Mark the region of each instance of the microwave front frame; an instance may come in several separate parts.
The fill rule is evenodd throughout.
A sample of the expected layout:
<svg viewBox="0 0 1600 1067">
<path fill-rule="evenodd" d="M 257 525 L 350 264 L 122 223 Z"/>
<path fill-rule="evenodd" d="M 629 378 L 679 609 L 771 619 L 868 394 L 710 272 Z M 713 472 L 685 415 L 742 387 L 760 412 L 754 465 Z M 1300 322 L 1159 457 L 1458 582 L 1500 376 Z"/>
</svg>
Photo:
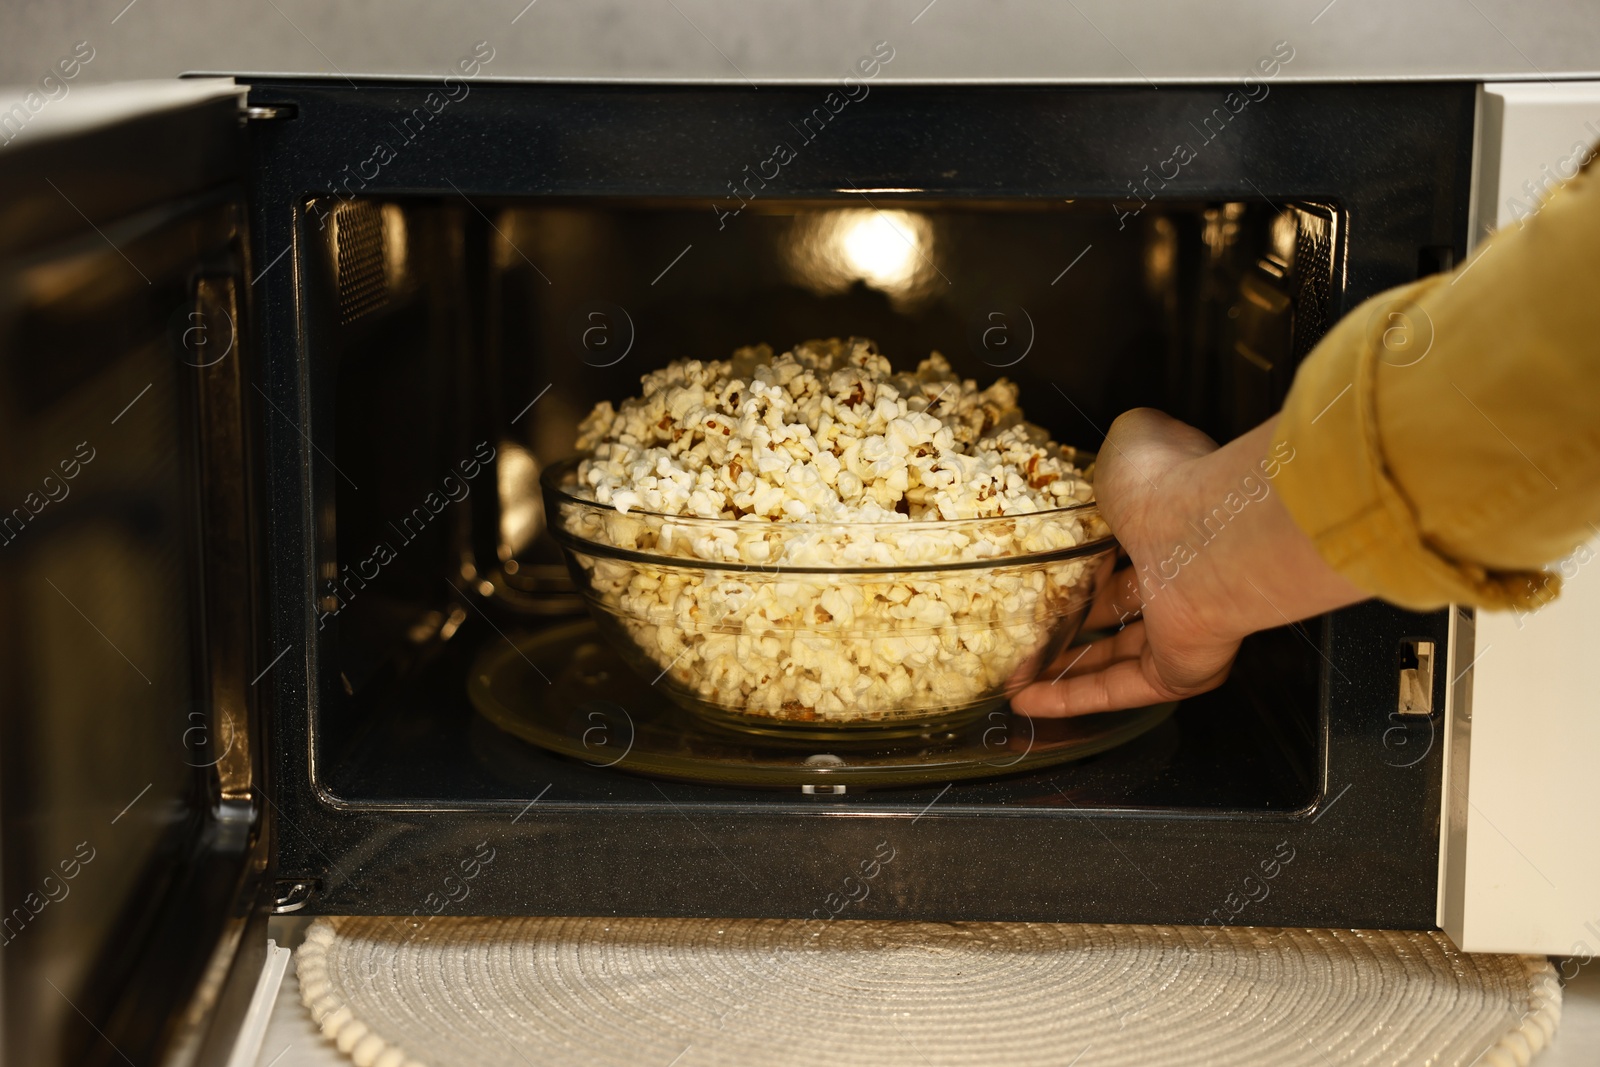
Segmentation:
<svg viewBox="0 0 1600 1067">
<path fill-rule="evenodd" d="M 1023 810 L 960 805 L 918 793 L 867 807 L 808 808 L 735 799 L 610 806 L 543 798 L 530 819 L 523 800 L 490 805 L 437 796 L 378 806 L 338 795 L 317 777 L 316 708 L 329 686 L 313 619 L 317 520 L 332 501 L 330 371 L 308 358 L 301 258 L 309 253 L 307 199 L 328 193 L 358 147 L 393 136 L 395 118 L 429 106 L 430 84 L 260 80 L 251 86 L 250 103 L 276 117 L 252 124 L 254 261 L 269 265 L 253 285 L 263 358 L 260 389 L 278 415 L 263 420 L 269 648 L 298 650 L 269 675 L 277 879 L 308 894 L 294 904 L 319 913 L 410 914 L 428 901 L 434 877 L 491 840 L 518 877 L 483 880 L 469 909 L 477 913 L 808 916 L 842 867 L 887 839 L 901 840 L 921 858 L 897 867 L 861 917 L 1203 923 L 1280 844 L 1295 853 L 1294 873 L 1240 920 L 1257 924 L 1425 928 L 1435 923 L 1442 751 L 1430 741 L 1419 759 L 1396 760 L 1392 746 L 1399 643 L 1421 638 L 1449 648 L 1448 614 L 1414 615 L 1371 602 L 1331 615 L 1322 626 L 1324 763 L 1315 804 L 1277 815 L 1171 810 Z M 364 195 L 506 197 L 695 197 L 710 206 L 792 114 L 806 114 L 823 94 L 818 88 L 479 84 L 359 190 Z M 1349 224 L 1332 314 L 1416 276 L 1423 248 L 1464 253 L 1473 127 L 1473 86 L 1408 82 L 1395 85 L 1276 85 L 1161 189 L 1176 199 L 1320 198 L 1340 203 Z M 1099 88 L 879 86 L 797 162 L 784 196 L 852 202 L 858 189 L 911 188 L 930 198 L 1033 197 L 1131 199 L 1162 137 L 1189 137 L 1193 119 L 1227 106 L 1228 87 Z M 1434 708 L 1445 707 L 1444 672 L 1435 672 Z"/>
</svg>

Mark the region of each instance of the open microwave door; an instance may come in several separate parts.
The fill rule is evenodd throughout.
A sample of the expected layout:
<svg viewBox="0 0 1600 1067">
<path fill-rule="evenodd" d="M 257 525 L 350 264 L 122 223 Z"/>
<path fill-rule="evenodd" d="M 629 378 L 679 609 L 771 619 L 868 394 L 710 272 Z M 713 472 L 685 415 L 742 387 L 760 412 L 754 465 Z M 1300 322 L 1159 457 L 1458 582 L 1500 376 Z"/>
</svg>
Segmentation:
<svg viewBox="0 0 1600 1067">
<path fill-rule="evenodd" d="M 54 79 L 56 98 L 21 89 L 0 119 L 0 678 L 0 984 L 4 1064 L 191 1063 L 204 1049 L 226 981 L 251 918 L 264 855 L 250 682 L 259 673 L 253 639 L 246 294 L 249 278 L 242 177 L 247 158 L 240 90 L 224 79 L 78 88 Z"/>
<path fill-rule="evenodd" d="M 1561 969 L 1565 978 L 1600 953 L 1600 853 L 1589 844 L 1600 806 L 1593 782 L 1600 759 L 1600 693 L 1594 678 L 1595 645 L 1600 634 L 1600 569 L 1591 565 L 1600 553 L 1600 536 L 1548 567 L 1562 580 L 1534 592 L 1535 610 L 1455 616 L 1452 626 L 1467 637 L 1450 645 L 1463 660 L 1447 667 L 1452 684 L 1444 796 L 1438 923 L 1466 951 L 1545 953 L 1570 957 Z M 1481 87 L 1473 244 L 1499 229 L 1522 226 L 1592 156 L 1600 130 L 1600 81 L 1491 83 Z"/>
</svg>

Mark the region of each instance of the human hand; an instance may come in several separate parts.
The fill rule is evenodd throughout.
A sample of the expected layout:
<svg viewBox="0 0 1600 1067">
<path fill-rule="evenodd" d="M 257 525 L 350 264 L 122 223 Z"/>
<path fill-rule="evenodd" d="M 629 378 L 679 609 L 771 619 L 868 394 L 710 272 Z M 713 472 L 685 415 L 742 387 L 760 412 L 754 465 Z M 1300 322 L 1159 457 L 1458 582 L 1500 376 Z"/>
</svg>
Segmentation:
<svg viewBox="0 0 1600 1067">
<path fill-rule="evenodd" d="M 1058 717 L 1148 705 L 1195 696 L 1223 683 L 1245 635 L 1365 599 L 1365 594 L 1329 568 L 1271 490 L 1271 480 L 1293 457 L 1293 450 L 1282 445 L 1271 456 L 1273 420 L 1220 448 L 1200 431 L 1152 409 L 1135 409 L 1116 419 L 1100 452 L 1095 481 L 1100 509 L 1131 561 L 1100 589 L 1084 626 L 1087 630 L 1118 628 L 1113 635 L 1068 650 L 1011 700 L 1014 710 L 1031 716 Z"/>
</svg>

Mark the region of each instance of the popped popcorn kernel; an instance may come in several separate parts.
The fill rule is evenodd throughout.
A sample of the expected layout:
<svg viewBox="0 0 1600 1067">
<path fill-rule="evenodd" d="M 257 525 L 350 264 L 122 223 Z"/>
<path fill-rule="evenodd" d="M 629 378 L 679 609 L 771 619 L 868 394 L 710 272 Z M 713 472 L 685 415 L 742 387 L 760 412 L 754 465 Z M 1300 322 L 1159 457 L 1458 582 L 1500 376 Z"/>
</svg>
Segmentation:
<svg viewBox="0 0 1600 1067">
<path fill-rule="evenodd" d="M 1052 509 L 1092 500 L 1092 486 L 1067 451 L 1022 418 L 1017 387 L 1005 378 L 980 391 L 972 379 L 957 379 L 937 351 L 910 373 L 897 374 L 869 339 L 810 340 L 776 356 L 767 345 L 744 348 L 725 361 L 680 360 L 642 376 L 642 393 L 616 407 L 603 401 L 579 425 L 578 449 L 591 454 L 578 473 L 600 502 L 661 513 L 736 518 L 751 514 L 787 522 L 913 521 L 972 518 Z"/>
</svg>

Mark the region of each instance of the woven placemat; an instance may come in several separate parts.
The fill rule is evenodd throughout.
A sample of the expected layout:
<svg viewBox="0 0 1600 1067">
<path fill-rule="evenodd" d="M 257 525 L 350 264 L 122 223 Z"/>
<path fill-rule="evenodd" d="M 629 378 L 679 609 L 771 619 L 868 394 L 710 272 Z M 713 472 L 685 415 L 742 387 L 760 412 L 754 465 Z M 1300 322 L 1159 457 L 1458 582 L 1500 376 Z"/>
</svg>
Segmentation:
<svg viewBox="0 0 1600 1067">
<path fill-rule="evenodd" d="M 303 997 L 319 1027 L 361 1067 L 549 1065 L 689 1067 L 791 1064 L 808 1067 L 989 1064 L 1101 1067 L 1193 1064 L 1334 1067 L 1356 1064 L 1523 1065 L 1553 1036 L 1561 997 L 1552 967 L 1541 957 L 1460 953 L 1438 933 L 1013 923 L 526 918 L 341 918 L 316 920 L 295 956 Z"/>
</svg>

